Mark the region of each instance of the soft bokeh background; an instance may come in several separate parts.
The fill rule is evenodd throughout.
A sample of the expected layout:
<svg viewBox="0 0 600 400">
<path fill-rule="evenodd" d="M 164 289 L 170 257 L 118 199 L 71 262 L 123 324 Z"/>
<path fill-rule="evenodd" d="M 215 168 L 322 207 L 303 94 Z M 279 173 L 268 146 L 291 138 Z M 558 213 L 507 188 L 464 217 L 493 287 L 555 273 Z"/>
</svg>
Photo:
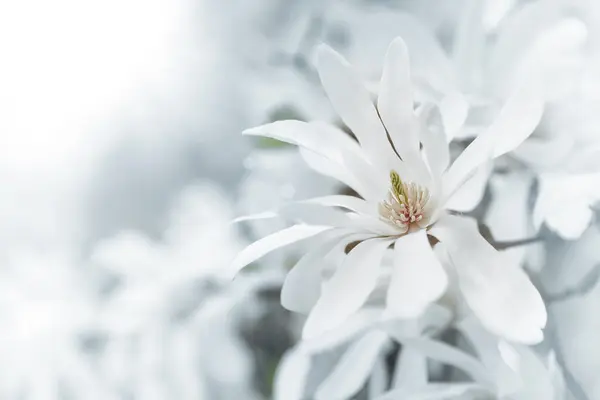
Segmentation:
<svg viewBox="0 0 600 400">
<path fill-rule="evenodd" d="M 416 29 L 401 13 L 414 14 L 447 45 L 463 1 L 405 0 L 54 0 L 0 1 L 0 337 L 0 399 L 188 399 L 225 400 L 268 399 L 279 358 L 297 340 L 301 320 L 278 305 L 283 268 L 294 259 L 294 254 L 275 254 L 231 283 L 224 274 L 229 262 L 244 244 L 279 227 L 271 222 L 231 225 L 234 216 L 267 210 L 285 201 L 340 190 L 334 182 L 308 171 L 294 148 L 266 140 L 250 140 L 239 135 L 244 128 L 287 117 L 334 119 L 312 67 L 315 45 L 326 41 L 347 56 L 367 78 L 375 78 L 387 45 L 397 34 L 409 39 Z M 600 399 L 600 342 L 600 289 L 593 283 L 584 293 L 559 300 L 551 308 L 558 322 L 555 332 L 570 370 L 592 398 Z M 574 287 L 598 265 L 600 236 L 595 225 L 578 241 L 552 243 L 545 283 L 554 294 Z M 493 28 L 517 0 L 487 1 L 486 24 Z M 587 22 L 590 32 L 599 27 L 591 13 Z M 598 119 L 593 112 L 585 123 L 587 127 Z"/>
</svg>

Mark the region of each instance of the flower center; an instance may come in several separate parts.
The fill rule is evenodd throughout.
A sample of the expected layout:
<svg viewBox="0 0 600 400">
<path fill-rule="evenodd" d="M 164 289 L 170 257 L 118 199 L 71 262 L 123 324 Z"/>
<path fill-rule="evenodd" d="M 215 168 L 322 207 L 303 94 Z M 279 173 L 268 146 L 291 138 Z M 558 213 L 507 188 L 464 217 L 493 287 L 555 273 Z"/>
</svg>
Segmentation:
<svg viewBox="0 0 600 400">
<path fill-rule="evenodd" d="M 379 203 L 379 210 L 380 218 L 385 222 L 397 227 L 403 234 L 414 228 L 423 228 L 427 226 L 428 218 L 425 207 L 430 199 L 430 194 L 428 189 L 413 182 L 403 182 L 396 171 L 391 171 L 390 174 L 391 187 L 388 194 L 388 198 Z"/>
</svg>

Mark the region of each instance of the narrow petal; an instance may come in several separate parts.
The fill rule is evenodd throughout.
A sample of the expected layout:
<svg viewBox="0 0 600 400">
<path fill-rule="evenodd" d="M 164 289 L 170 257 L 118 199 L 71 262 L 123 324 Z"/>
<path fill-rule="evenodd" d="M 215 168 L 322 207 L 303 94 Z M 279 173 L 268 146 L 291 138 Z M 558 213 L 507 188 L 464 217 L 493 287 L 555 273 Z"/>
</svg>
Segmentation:
<svg viewBox="0 0 600 400">
<path fill-rule="evenodd" d="M 351 174 L 349 170 L 339 163 L 333 160 L 311 150 L 304 148 L 300 148 L 300 154 L 306 164 L 312 169 L 322 175 L 330 177 L 351 188 L 364 198 L 368 198 L 371 192 L 368 186 L 363 185 L 356 177 Z"/>
<path fill-rule="evenodd" d="M 521 379 L 518 371 L 513 370 L 509 364 L 502 358 L 499 347 L 500 340 L 497 336 L 492 334 L 483 328 L 474 315 L 470 315 L 458 323 L 457 327 L 465 336 L 469 341 L 479 358 L 493 377 L 498 396 L 507 396 L 517 391 L 521 384 Z"/>
<path fill-rule="evenodd" d="M 454 40 L 453 54 L 452 54 L 455 67 L 459 73 L 461 86 L 468 92 L 476 90 L 481 85 L 480 81 L 482 77 L 481 65 L 484 60 L 484 51 L 485 35 L 483 25 L 483 10 L 485 3 L 479 0 L 470 0 L 463 6 L 464 12 L 462 17 L 458 22 Z"/>
<path fill-rule="evenodd" d="M 547 316 L 544 303 L 539 293 L 526 274 L 519 266 L 508 263 L 503 255 L 494 249 L 480 234 L 474 221 L 460 217 L 448 215 L 441 218 L 430 232 L 445 245 L 458 275 L 460 288 L 467 303 L 487 329 L 509 340 L 529 344 L 539 343 L 543 338 L 542 330 L 546 323 Z"/>
<path fill-rule="evenodd" d="M 515 171 L 505 174 L 493 176 L 490 182 L 491 199 L 484 221 L 489 228 L 493 238 L 498 241 L 513 241 L 535 236 L 531 219 L 530 201 L 533 182 L 533 176 L 520 171 Z M 519 265 L 524 261 L 532 246 L 518 246 L 503 251 L 513 262 Z M 509 214 L 511 218 L 507 218 Z"/>
<path fill-rule="evenodd" d="M 371 399 L 375 398 L 384 394 L 388 386 L 388 369 L 387 360 L 383 357 L 379 357 L 373 367 L 369 381 L 367 386 L 368 398 Z"/>
<path fill-rule="evenodd" d="M 434 340 L 424 337 L 401 337 L 394 335 L 394 339 L 398 340 L 403 346 L 417 351 L 431 359 L 439 362 L 457 367 L 469 375 L 476 382 L 480 384 L 487 385 L 491 384 L 493 380 L 489 373 L 481 362 L 471 355 L 445 343 L 440 341 Z"/>
<path fill-rule="evenodd" d="M 445 206 L 448 209 L 460 212 L 469 212 L 476 208 L 483 198 L 490 177 L 492 172 L 492 163 L 490 162 L 478 167 L 473 175 L 465 181 L 465 183 L 457 190 L 455 192 L 446 203 Z"/>
<path fill-rule="evenodd" d="M 376 398 L 375 400 L 442 400 L 467 399 L 483 398 L 487 398 L 494 395 L 490 390 L 481 385 L 469 383 L 433 383 L 419 388 L 402 388 L 393 390 L 388 392 L 382 396 Z"/>
<path fill-rule="evenodd" d="M 336 127 L 320 122 L 307 123 L 302 121 L 286 120 L 267 124 L 243 131 L 245 135 L 269 137 L 299 146 L 302 156 L 309 166 L 321 174 L 332 177 L 351 187 L 362 195 L 368 195 L 369 191 L 378 191 L 372 184 L 377 181 L 372 178 L 377 175 L 366 161 L 362 150 L 356 141 Z"/>
<path fill-rule="evenodd" d="M 386 56 L 378 95 L 377 108 L 398 153 L 404 161 L 412 161 L 419 158 L 419 145 L 418 128 L 414 110 L 408 50 L 402 38 L 396 38 L 389 46 Z"/>
<path fill-rule="evenodd" d="M 278 231 L 259 240 L 251 244 L 241 251 L 232 262 L 230 269 L 230 273 L 233 278 L 242 268 L 259 259 L 265 255 L 275 250 L 319 234 L 332 228 L 328 226 L 294 225 L 285 229 Z"/>
<path fill-rule="evenodd" d="M 343 152 L 351 152 L 360 154 L 361 150 L 357 143 L 344 133 L 333 127 L 327 128 L 327 124 L 315 122 L 310 123 L 294 120 L 282 120 L 248 129 L 243 132 L 243 135 L 268 137 L 306 148 L 323 155 L 334 160 L 340 160 Z"/>
<path fill-rule="evenodd" d="M 323 205 L 324 206 L 341 207 L 357 213 L 371 215 L 375 215 L 378 210 L 363 199 L 357 197 L 345 195 L 331 195 L 322 197 L 309 199 L 301 201 L 306 203 Z"/>
<path fill-rule="evenodd" d="M 279 364 L 274 378 L 273 395 L 273 400 L 301 400 L 305 399 L 305 390 L 311 366 L 311 362 L 310 355 L 306 353 L 298 346 L 287 351 L 282 358 Z"/>
<path fill-rule="evenodd" d="M 338 363 L 333 371 L 318 388 L 315 395 L 316 400 L 345 400 L 352 397 L 355 394 L 363 387 L 371 372 L 376 361 L 389 339 L 385 333 L 377 331 L 372 331 L 351 345 Z"/>
<path fill-rule="evenodd" d="M 448 198 L 469 178 L 476 168 L 488 160 L 498 157 L 513 150 L 527 138 L 534 130 L 540 121 L 543 110 L 543 101 L 535 91 L 529 88 L 521 87 L 510 97 L 490 127 L 476 138 L 459 156 L 450 167 L 444 177 L 445 197 Z"/>
<path fill-rule="evenodd" d="M 449 148 L 444 131 L 442 116 L 439 109 L 435 107 L 426 105 L 420 115 L 421 131 L 421 142 L 423 146 L 423 150 L 432 176 L 437 183 L 448 166 L 450 159 Z"/>
<path fill-rule="evenodd" d="M 534 208 L 534 222 L 538 228 L 543 223 L 565 239 L 572 240 L 579 238 L 588 227 L 593 219 L 593 212 L 590 207 L 600 202 L 600 173 L 594 174 L 577 175 L 563 174 L 544 174 L 539 177 L 539 191 Z"/>
<path fill-rule="evenodd" d="M 388 140 L 387 135 L 368 91 L 346 60 L 331 48 L 325 45 L 320 45 L 318 51 L 317 67 L 322 84 L 335 110 L 344 122 L 353 132 L 373 162 L 385 165 L 387 169 L 391 169 L 399 162 Z"/>
<path fill-rule="evenodd" d="M 278 217 L 278 214 L 274 211 L 264 211 L 264 212 L 253 214 L 241 216 L 234 219 L 231 223 L 234 224 L 242 222 L 253 221 L 257 220 L 270 219 Z"/>
<path fill-rule="evenodd" d="M 342 346 L 362 335 L 367 331 L 372 329 L 376 325 L 380 318 L 382 313 L 380 309 L 370 308 L 365 307 L 360 310 L 349 318 L 338 327 L 310 340 L 303 340 L 301 345 L 306 352 L 313 354 L 322 353 L 333 348 Z"/>
<path fill-rule="evenodd" d="M 324 286 L 322 295 L 308 317 L 302 334 L 305 339 L 317 336 L 338 326 L 363 305 L 376 285 L 380 270 L 380 264 L 385 251 L 392 242 L 387 239 L 371 239 L 359 243 L 346 257 L 343 263 L 338 268 L 332 277 Z"/>
<path fill-rule="evenodd" d="M 284 281 L 281 292 L 281 302 L 282 306 L 291 311 L 302 313 L 308 313 L 317 302 L 321 294 L 322 274 L 326 256 L 334 249 L 335 249 L 340 241 L 347 243 L 356 239 L 348 238 L 349 235 L 342 231 L 335 232 L 337 233 L 332 232 L 321 244 L 304 255 L 300 259 L 288 273 Z"/>
<path fill-rule="evenodd" d="M 429 304 L 438 299 L 444 292 L 448 283 L 448 278 L 444 269 L 432 250 L 424 230 L 420 230 L 397 239 L 395 243 L 394 258 L 394 267 L 390 284 L 387 295 L 387 308 L 392 315 L 403 318 L 411 318 L 416 317 L 423 313 Z"/>
<path fill-rule="evenodd" d="M 469 104 L 462 94 L 459 92 L 455 91 L 444 97 L 439 104 L 440 111 L 445 132 L 447 142 L 449 142 L 456 137 L 466 121 L 469 111 Z"/>
<path fill-rule="evenodd" d="M 394 379 L 392 383 L 392 388 L 414 388 L 426 385 L 428 380 L 427 361 L 425 355 L 416 349 L 409 347 L 402 348 L 397 357 L 396 369 L 394 373 Z"/>
</svg>

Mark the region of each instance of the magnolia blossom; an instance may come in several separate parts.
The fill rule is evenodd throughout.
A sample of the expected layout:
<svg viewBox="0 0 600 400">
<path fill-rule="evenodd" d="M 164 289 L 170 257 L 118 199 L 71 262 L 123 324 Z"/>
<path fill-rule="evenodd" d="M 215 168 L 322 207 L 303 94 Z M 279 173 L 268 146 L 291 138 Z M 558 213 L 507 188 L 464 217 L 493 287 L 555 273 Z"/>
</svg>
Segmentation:
<svg viewBox="0 0 600 400">
<path fill-rule="evenodd" d="M 408 54 L 404 42 L 399 38 L 392 42 L 387 53 L 376 104 L 371 100 L 369 92 L 344 59 L 328 46 L 319 49 L 318 69 L 322 84 L 334 108 L 359 141 L 352 138 L 333 126 L 318 122 L 281 121 L 248 130 L 244 134 L 265 136 L 297 144 L 309 165 L 324 174 L 334 177 L 354 189 L 361 197 L 337 195 L 312 199 L 305 202 L 332 208 L 330 214 L 320 214 L 318 222 L 306 215 L 299 217 L 301 223 L 268 236 L 248 246 L 234 259 L 232 269 L 236 272 L 276 248 L 318 235 L 321 241 L 299 261 L 287 276 L 282 292 L 284 301 L 290 309 L 311 309 L 303 334 L 312 337 L 335 327 L 364 304 L 376 284 L 380 271 L 381 259 L 390 247 L 394 247 L 394 264 L 387 292 L 387 313 L 400 318 L 415 318 L 445 293 L 450 277 L 456 276 L 465 301 L 487 328 L 511 340 L 528 343 L 540 342 L 546 319 L 544 303 L 536 289 L 518 265 L 509 264 L 480 234 L 474 221 L 448 212 L 446 205 L 473 173 L 478 166 L 515 148 L 533 131 L 541 115 L 544 106 L 535 93 L 524 90 L 517 91 L 506 104 L 493 124 L 480 134 L 451 165 L 445 135 L 441 129 L 430 129 L 427 124 L 433 112 L 415 114 L 410 81 Z M 347 255 L 320 291 L 321 275 L 318 262 L 336 246 L 350 244 Z M 441 241 L 453 266 L 447 271 L 432 250 L 430 240 Z"/>
</svg>

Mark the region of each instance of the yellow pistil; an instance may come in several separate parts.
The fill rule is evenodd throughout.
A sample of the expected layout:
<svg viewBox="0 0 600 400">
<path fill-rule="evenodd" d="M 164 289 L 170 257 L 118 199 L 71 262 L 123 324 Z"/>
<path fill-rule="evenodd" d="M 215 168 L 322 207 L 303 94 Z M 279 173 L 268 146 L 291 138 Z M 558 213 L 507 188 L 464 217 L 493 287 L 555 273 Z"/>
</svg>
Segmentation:
<svg viewBox="0 0 600 400">
<path fill-rule="evenodd" d="M 379 212 L 381 219 L 399 229 L 400 233 L 407 233 L 412 227 L 421 228 L 426 226 L 428 220 L 425 207 L 430 199 L 429 190 L 413 182 L 403 182 L 398 173 L 392 170 L 390 174 L 391 187 L 387 199 L 379 203 Z"/>
</svg>

